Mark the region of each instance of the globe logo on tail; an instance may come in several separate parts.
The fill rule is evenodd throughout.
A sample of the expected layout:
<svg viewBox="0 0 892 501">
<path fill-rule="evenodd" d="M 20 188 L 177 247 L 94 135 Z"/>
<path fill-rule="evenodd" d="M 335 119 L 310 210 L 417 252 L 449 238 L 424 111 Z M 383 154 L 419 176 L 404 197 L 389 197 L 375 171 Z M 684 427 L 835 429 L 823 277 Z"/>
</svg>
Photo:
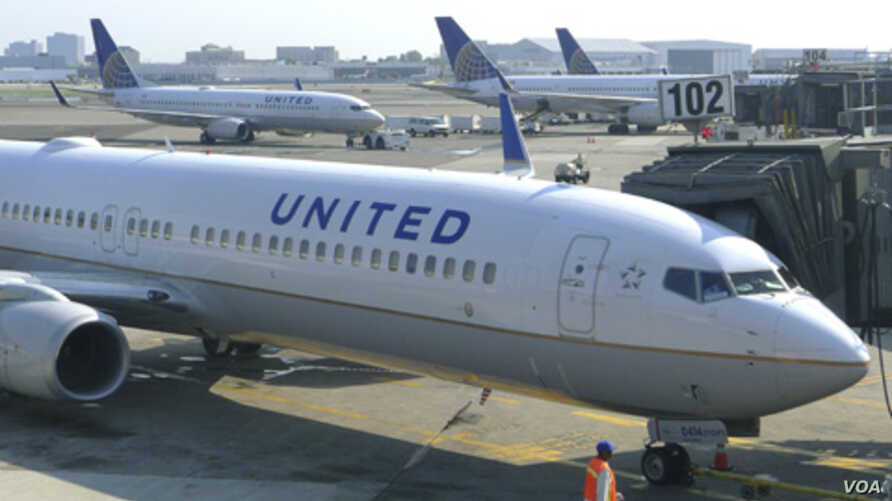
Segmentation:
<svg viewBox="0 0 892 501">
<path fill-rule="evenodd" d="M 569 72 L 572 74 L 596 74 L 597 72 L 594 66 L 583 51 L 581 49 L 577 49 L 570 58 L 569 67 Z"/>
<path fill-rule="evenodd" d="M 125 59 L 120 53 L 116 51 L 109 56 L 102 69 L 102 80 L 104 88 L 127 88 L 138 87 L 138 84 Z"/>
<path fill-rule="evenodd" d="M 476 46 L 474 43 L 467 43 L 461 49 L 455 58 L 454 67 L 455 76 L 458 81 L 469 81 L 493 78 L 497 76 L 496 72 L 489 62 Z"/>
</svg>

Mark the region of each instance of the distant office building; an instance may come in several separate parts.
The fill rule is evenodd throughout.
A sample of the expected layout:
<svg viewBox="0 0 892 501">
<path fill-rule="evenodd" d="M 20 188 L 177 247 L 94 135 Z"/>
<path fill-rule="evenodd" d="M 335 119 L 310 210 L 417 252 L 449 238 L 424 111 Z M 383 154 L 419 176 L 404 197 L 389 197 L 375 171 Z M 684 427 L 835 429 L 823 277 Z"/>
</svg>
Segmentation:
<svg viewBox="0 0 892 501">
<path fill-rule="evenodd" d="M 282 61 L 293 63 L 313 64 L 322 63 L 335 63 L 338 59 L 338 53 L 334 46 L 319 46 L 315 47 L 303 46 L 278 46 L 276 49 L 276 59 Z"/>
<path fill-rule="evenodd" d="M 245 61 L 244 51 L 235 50 L 230 46 L 225 48 L 214 44 L 206 44 L 198 51 L 190 51 L 186 52 L 186 63 L 192 65 L 216 65 L 241 63 Z"/>
<path fill-rule="evenodd" d="M 17 57 L 29 57 L 38 56 L 43 50 L 43 44 L 36 40 L 32 40 L 29 42 L 20 41 L 12 42 L 4 52 L 4 56 Z"/>
<path fill-rule="evenodd" d="M 60 33 L 58 32 L 53 35 L 47 37 L 47 44 L 46 46 L 48 55 L 58 55 L 64 57 L 67 65 L 72 66 L 77 66 L 83 63 L 84 59 L 84 38 L 80 35 Z"/>
<path fill-rule="evenodd" d="M 61 69 L 66 67 L 66 59 L 62 56 L 52 56 L 44 54 L 45 55 L 15 57 L 9 56 L 0 56 L 0 68 L 22 68 L 45 69 Z"/>
<path fill-rule="evenodd" d="M 804 63 L 804 48 L 790 48 L 784 49 L 768 48 L 756 50 L 753 54 L 753 69 L 759 71 L 778 71 Z M 870 58 L 867 49 L 826 49 L 827 64 L 850 64 L 864 62 Z"/>
<path fill-rule="evenodd" d="M 736 71 L 750 71 L 751 67 L 752 50 L 751 45 L 708 40 L 691 40 L 687 41 L 655 41 L 643 42 L 641 44 L 657 51 L 657 61 L 659 66 L 668 68 L 669 72 L 675 74 L 727 74 Z"/>
<path fill-rule="evenodd" d="M 625 39 L 578 38 L 577 41 L 601 72 L 642 72 L 653 71 L 660 67 L 657 63 L 657 51 L 640 43 Z M 561 71 L 566 71 L 565 64 L 557 38 L 532 38 L 524 39 L 514 45 L 522 50 L 524 42 L 536 45 L 549 52 Z M 544 56 L 538 60 L 544 61 Z"/>
</svg>

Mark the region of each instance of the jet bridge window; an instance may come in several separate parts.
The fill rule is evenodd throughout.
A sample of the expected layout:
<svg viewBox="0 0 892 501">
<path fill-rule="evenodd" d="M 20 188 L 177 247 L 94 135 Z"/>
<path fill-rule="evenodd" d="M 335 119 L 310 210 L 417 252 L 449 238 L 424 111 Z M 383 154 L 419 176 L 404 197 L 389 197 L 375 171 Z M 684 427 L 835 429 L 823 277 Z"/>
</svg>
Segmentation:
<svg viewBox="0 0 892 501">
<path fill-rule="evenodd" d="M 63 210 L 57 208 L 55 211 L 54 220 L 54 224 L 57 225 L 61 225 L 62 222 Z"/>
<path fill-rule="evenodd" d="M 67 227 L 71 227 L 73 225 L 74 219 L 74 211 L 69 209 L 66 213 L 66 219 L 65 223 Z"/>
<path fill-rule="evenodd" d="M 199 226 L 195 225 L 192 226 L 190 238 L 192 244 L 198 244 L 200 239 L 200 230 Z"/>
<path fill-rule="evenodd" d="M 731 280 L 738 295 L 746 295 L 768 293 L 776 293 L 783 292 L 787 290 L 780 278 L 771 270 L 749 272 L 731 273 L 730 276 Z"/>
<path fill-rule="evenodd" d="M 466 260 L 463 266 L 463 277 L 464 281 L 469 282 L 474 280 L 476 264 L 474 260 Z"/>
<path fill-rule="evenodd" d="M 79 228 L 83 228 L 86 222 L 86 213 L 83 211 L 79 211 L 77 217 L 77 227 Z"/>
<path fill-rule="evenodd" d="M 689 269 L 673 268 L 669 268 L 666 273 L 663 282 L 664 289 L 677 293 L 694 301 L 697 301 L 697 291 L 695 279 L 695 272 Z"/>
<path fill-rule="evenodd" d="M 352 251 L 351 262 L 353 266 L 359 266 L 362 261 L 362 246 L 354 246 Z"/>
<path fill-rule="evenodd" d="M 381 265 L 382 259 L 382 253 L 381 249 L 374 248 L 372 252 L 371 257 L 370 265 L 372 269 L 379 269 Z"/>
<path fill-rule="evenodd" d="M 491 262 L 485 263 L 483 274 L 483 279 L 484 283 L 488 285 L 494 283 L 496 274 L 496 264 Z"/>
<path fill-rule="evenodd" d="M 220 240 L 220 244 L 219 242 L 220 247 L 224 249 L 228 248 L 230 239 L 230 230 L 226 229 L 225 229 L 221 231 Z"/>
<path fill-rule="evenodd" d="M 456 260 L 451 257 L 445 259 L 444 263 L 443 272 L 443 277 L 446 279 L 451 279 L 455 277 Z"/>
<path fill-rule="evenodd" d="M 139 233 L 141 237 L 146 237 L 148 234 L 149 223 L 148 219 L 142 219 L 140 222 L 140 226 Z"/>
<path fill-rule="evenodd" d="M 732 295 L 724 274 L 720 272 L 707 272 L 699 271 L 700 289 L 703 303 L 724 299 Z"/>
<path fill-rule="evenodd" d="M 164 230 L 164 239 L 166 240 L 170 240 L 172 239 L 173 231 L 173 223 L 168 221 L 165 225 Z"/>
</svg>

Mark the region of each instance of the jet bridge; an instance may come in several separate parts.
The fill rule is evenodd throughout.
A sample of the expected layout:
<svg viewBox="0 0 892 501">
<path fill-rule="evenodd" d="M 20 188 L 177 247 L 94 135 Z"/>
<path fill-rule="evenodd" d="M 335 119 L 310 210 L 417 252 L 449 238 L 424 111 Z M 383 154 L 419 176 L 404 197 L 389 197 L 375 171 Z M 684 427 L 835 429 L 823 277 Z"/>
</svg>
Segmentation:
<svg viewBox="0 0 892 501">
<path fill-rule="evenodd" d="M 877 210 L 875 218 L 869 219 L 865 193 L 892 192 L 891 143 L 848 143 L 844 138 L 824 138 L 772 144 L 709 144 L 669 148 L 667 157 L 624 177 L 622 192 L 648 197 L 692 211 L 712 219 L 758 242 L 781 258 L 805 286 L 852 326 L 864 325 L 870 320 L 892 327 L 892 214 L 883 209 Z M 868 285 L 872 276 L 879 276 L 878 294 L 870 295 Z M 868 299 L 874 297 L 874 308 L 868 308 Z"/>
</svg>

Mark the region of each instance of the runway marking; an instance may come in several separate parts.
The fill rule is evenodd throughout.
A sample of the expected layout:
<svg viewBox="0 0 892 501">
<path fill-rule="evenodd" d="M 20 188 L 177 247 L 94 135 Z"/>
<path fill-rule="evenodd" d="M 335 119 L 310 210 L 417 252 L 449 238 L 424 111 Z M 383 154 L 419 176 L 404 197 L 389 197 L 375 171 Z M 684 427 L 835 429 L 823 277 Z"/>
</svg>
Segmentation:
<svg viewBox="0 0 892 501">
<path fill-rule="evenodd" d="M 496 401 L 503 403 L 514 405 L 520 404 L 520 401 L 515 399 L 506 398 L 497 396 L 490 395 L 488 398 L 489 400 Z"/>
<path fill-rule="evenodd" d="M 397 379 L 390 377 L 383 376 L 373 378 L 373 379 L 381 382 L 399 384 L 404 386 L 413 387 L 422 387 L 421 383 L 414 381 Z"/>
<path fill-rule="evenodd" d="M 729 439 L 729 444 L 745 450 L 754 450 L 758 449 L 794 455 L 810 456 L 816 460 L 803 464 L 810 464 L 828 466 L 860 472 L 884 475 L 892 470 L 892 460 L 876 460 L 836 456 L 829 454 L 810 450 L 778 445 L 770 443 L 761 443 L 751 439 L 733 437 Z"/>
<path fill-rule="evenodd" d="M 588 411 L 574 411 L 570 414 L 578 416 L 628 427 L 646 427 L 647 420 L 622 418 L 604 414 Z"/>
<path fill-rule="evenodd" d="M 855 386 L 859 386 L 881 382 L 884 377 L 881 374 L 876 376 L 866 377 L 856 384 Z M 885 374 L 885 379 L 892 380 L 892 373 L 887 373 L 889 374 Z"/>
<path fill-rule="evenodd" d="M 835 400 L 843 402 L 884 409 L 886 409 L 886 404 L 884 403 L 865 399 L 844 397 L 831 397 Z"/>
</svg>

